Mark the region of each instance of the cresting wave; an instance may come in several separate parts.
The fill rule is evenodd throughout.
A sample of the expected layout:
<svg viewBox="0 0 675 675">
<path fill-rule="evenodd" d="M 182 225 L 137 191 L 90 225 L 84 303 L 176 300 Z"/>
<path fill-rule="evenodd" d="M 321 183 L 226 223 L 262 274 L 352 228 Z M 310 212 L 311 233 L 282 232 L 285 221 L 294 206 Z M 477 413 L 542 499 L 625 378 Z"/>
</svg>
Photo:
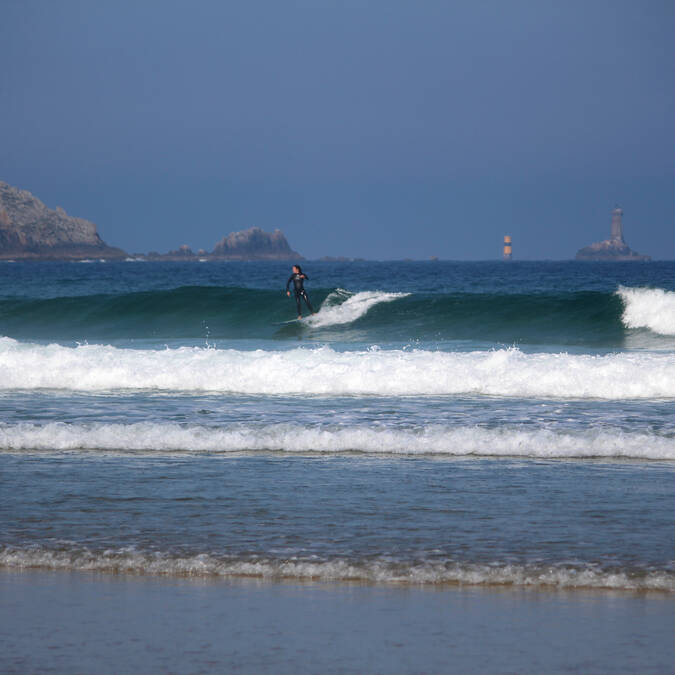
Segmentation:
<svg viewBox="0 0 675 675">
<path fill-rule="evenodd" d="M 103 423 L 83 424 L 50 423 L 44 424 L 21 423 L 0 426 L 0 452 L 73 452 L 77 451 L 154 454 L 197 453 L 235 453 L 262 451 L 297 453 L 334 453 L 357 452 L 371 454 L 427 455 L 556 458 L 627 458 L 653 460 L 675 460 L 675 437 L 613 431 L 556 432 L 548 429 L 457 427 L 432 426 L 412 429 L 377 429 L 366 427 L 342 427 L 326 425 L 274 424 L 263 425 L 235 424 L 224 427 L 191 426 L 168 423 L 107 424 Z"/>
<path fill-rule="evenodd" d="M 21 343 L 9 338 L 0 338 L 0 390 L 48 389 L 81 391 L 156 390 L 191 392 L 220 392 L 267 395 L 391 395 L 395 396 L 454 395 L 483 395 L 508 397 L 622 399 L 675 398 L 675 354 L 624 353 L 601 356 L 539 353 L 529 354 L 513 349 L 461 353 L 419 350 L 371 350 L 339 352 L 327 347 L 281 351 L 247 351 L 186 347 L 158 350 L 121 349 L 102 345 L 86 345 L 73 348 L 53 344 L 47 346 Z"/>
<path fill-rule="evenodd" d="M 0 328 L 4 335 L 17 338 L 107 342 L 119 339 L 180 339 L 184 338 L 267 339 L 293 338 L 304 331 L 321 336 L 330 331 L 346 341 L 473 340 L 501 343 L 622 346 L 628 330 L 640 329 L 667 336 L 675 336 L 675 293 L 661 289 L 621 288 L 616 292 L 574 291 L 531 293 L 509 293 L 427 292 L 405 293 L 374 290 L 355 292 L 342 289 L 311 289 L 311 300 L 320 311 L 300 324 L 281 328 L 276 324 L 295 318 L 295 303 L 280 290 L 206 286 L 185 286 L 172 289 L 38 299 L 32 298 L 0 298 Z"/>
<path fill-rule="evenodd" d="M 378 291 L 366 291 L 353 294 L 343 289 L 337 289 L 326 298 L 317 314 L 309 317 L 305 322 L 309 325 L 317 328 L 352 323 L 365 315 L 373 306 L 383 303 L 391 302 L 399 298 L 408 297 L 410 293 L 386 293 Z"/>
<path fill-rule="evenodd" d="M 75 545 L 67 550 L 52 550 L 39 547 L 22 548 L 5 546 L 0 548 L 0 567 L 16 569 L 40 568 L 44 569 L 90 571 L 124 574 L 141 574 L 175 576 L 226 577 L 244 577 L 268 580 L 284 580 L 419 585 L 455 585 L 506 586 L 569 589 L 610 589 L 614 590 L 675 592 L 675 575 L 668 570 L 634 569 L 605 569 L 588 564 L 525 565 L 501 563 L 484 564 L 453 561 L 392 561 L 383 557 L 359 561 L 339 558 L 327 560 L 293 558 L 281 559 L 258 557 L 242 558 L 202 554 L 186 556 L 142 552 L 129 548 L 97 552 Z"/>
<path fill-rule="evenodd" d="M 38 338 L 86 340 L 163 337 L 167 339 L 210 336 L 232 338 L 270 338 L 279 332 L 278 322 L 294 319 L 295 302 L 287 299 L 282 291 L 229 287 L 203 287 L 195 286 L 165 290 L 134 292 L 125 294 L 60 297 L 43 299 L 15 298 L 0 299 L 0 324 L 5 335 Z M 341 289 L 330 291 L 318 289 L 311 296 L 318 313 L 306 320 L 303 326 L 316 329 L 352 323 L 361 318 L 376 305 L 406 297 L 410 294 L 369 291 L 354 293 Z"/>
<path fill-rule="evenodd" d="M 658 289 L 621 287 L 617 292 L 624 304 L 623 321 L 628 328 L 646 328 L 655 333 L 670 336 L 675 336 L 675 292 Z"/>
</svg>

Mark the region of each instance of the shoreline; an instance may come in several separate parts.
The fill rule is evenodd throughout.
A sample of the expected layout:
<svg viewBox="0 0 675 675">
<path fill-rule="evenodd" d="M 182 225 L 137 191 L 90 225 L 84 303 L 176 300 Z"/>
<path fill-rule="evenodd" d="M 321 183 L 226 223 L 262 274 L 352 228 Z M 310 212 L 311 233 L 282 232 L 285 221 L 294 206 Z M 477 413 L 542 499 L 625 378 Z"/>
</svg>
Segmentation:
<svg viewBox="0 0 675 675">
<path fill-rule="evenodd" d="M 171 585 L 184 583 L 189 586 L 214 588 L 231 586 L 270 589 L 277 586 L 337 593 L 353 589 L 376 592 L 461 593 L 509 596 L 522 595 L 530 597 L 542 596 L 549 601 L 558 598 L 582 601 L 586 598 L 614 598 L 652 600 L 656 602 L 674 602 L 673 591 L 660 589 L 580 586 L 529 585 L 525 584 L 449 582 L 428 583 L 409 581 L 382 581 L 362 579 L 333 579 L 314 577 L 272 577 L 249 574 L 228 574 L 156 573 L 144 571 L 35 567 L 15 567 L 0 564 L 0 586 L 11 582 L 10 577 L 21 577 L 30 582 L 30 575 L 50 577 L 53 582 L 76 581 L 91 583 L 164 583 Z"/>
<path fill-rule="evenodd" d="M 633 580 L 624 573 L 596 572 L 590 569 L 569 569 L 545 566 L 538 570 L 528 566 L 508 565 L 458 565 L 456 569 L 445 570 L 446 578 L 434 579 L 433 574 L 443 574 L 437 570 L 428 570 L 426 579 L 401 576 L 386 576 L 386 570 L 374 571 L 338 560 L 319 563 L 310 563 L 299 561 L 222 561 L 205 554 L 184 558 L 170 558 L 163 556 L 155 560 L 150 556 L 138 554 L 141 560 L 122 560 L 111 554 L 110 560 L 93 560 L 99 555 L 87 552 L 83 561 L 79 564 L 71 560 L 72 552 L 64 553 L 64 559 L 58 559 L 58 552 L 40 552 L 41 556 L 52 556 L 52 562 L 0 562 L 0 574 L 53 574 L 58 575 L 79 574 L 102 579 L 123 579 L 127 577 L 136 579 L 190 581 L 218 584 L 238 583 L 300 585 L 298 586 L 357 587 L 390 590 L 425 590 L 452 591 L 473 590 L 489 592 L 523 592 L 557 594 L 617 594 L 629 596 L 673 598 L 673 587 L 664 586 L 664 580 L 639 578 Z M 330 571 L 322 573 L 322 568 L 331 566 L 343 567 L 344 575 Z M 651 574 L 656 577 L 668 573 L 662 570 Z M 498 578 L 491 579 L 484 577 L 491 572 Z M 544 580 L 537 580 L 537 574 L 544 576 Z M 4 556 L 13 554 L 0 551 Z M 15 554 L 20 558 L 25 552 Z M 622 579 L 624 585 L 617 585 Z"/>
</svg>

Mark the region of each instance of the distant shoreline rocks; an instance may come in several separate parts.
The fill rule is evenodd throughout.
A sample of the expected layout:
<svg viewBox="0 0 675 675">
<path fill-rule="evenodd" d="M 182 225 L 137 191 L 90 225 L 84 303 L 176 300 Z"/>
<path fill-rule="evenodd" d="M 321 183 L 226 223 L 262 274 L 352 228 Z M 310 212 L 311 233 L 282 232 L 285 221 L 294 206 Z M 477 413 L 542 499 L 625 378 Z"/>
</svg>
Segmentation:
<svg viewBox="0 0 675 675">
<path fill-rule="evenodd" d="M 50 209 L 31 193 L 0 181 L 0 260 L 11 261 L 70 260 L 76 261 L 103 260 L 188 261 L 221 261 L 304 260 L 303 256 L 291 248 L 283 232 L 278 229 L 268 233 L 257 227 L 231 233 L 216 243 L 212 253 L 202 249 L 195 252 L 186 244 L 165 254 L 154 252 L 130 255 L 121 249 L 109 246 L 98 235 L 96 225 L 84 219 L 70 216 L 60 207 Z"/>
</svg>

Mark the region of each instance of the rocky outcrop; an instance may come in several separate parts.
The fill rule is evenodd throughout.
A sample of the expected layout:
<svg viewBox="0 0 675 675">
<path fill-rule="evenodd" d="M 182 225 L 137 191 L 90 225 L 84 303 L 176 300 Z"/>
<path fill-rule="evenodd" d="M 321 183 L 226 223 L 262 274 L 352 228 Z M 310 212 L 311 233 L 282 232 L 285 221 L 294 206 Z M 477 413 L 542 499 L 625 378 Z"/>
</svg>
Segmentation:
<svg viewBox="0 0 675 675">
<path fill-rule="evenodd" d="M 622 219 L 623 211 L 618 206 L 611 211 L 611 218 L 610 239 L 592 244 L 579 250 L 576 255 L 576 260 L 585 261 L 647 261 L 652 260 L 650 256 L 640 254 L 635 252 L 630 249 L 624 240 Z"/>
<path fill-rule="evenodd" d="M 625 242 L 610 239 L 592 244 L 579 250 L 576 255 L 576 260 L 585 261 L 616 261 L 620 262 L 627 261 L 650 261 L 651 257 L 647 255 L 643 255 L 636 252 L 629 248 Z"/>
<path fill-rule="evenodd" d="M 62 208 L 50 209 L 28 191 L 19 189 L 0 181 L 0 259 L 82 259 L 93 258 L 116 259 L 124 258 L 127 254 L 120 249 L 108 246 L 99 236 L 95 224 L 84 219 L 68 216 Z"/>
<path fill-rule="evenodd" d="M 270 233 L 264 231 L 257 226 L 246 230 L 238 232 L 233 232 L 219 241 L 211 254 L 211 258 L 235 260 L 298 260 L 303 259 L 298 253 L 291 249 L 282 231 L 277 229 Z"/>
<path fill-rule="evenodd" d="M 175 250 L 169 251 L 167 255 L 172 257 L 181 258 L 194 257 L 195 253 L 192 250 L 187 244 L 182 244 L 179 248 Z"/>
<path fill-rule="evenodd" d="M 220 240 L 215 246 L 214 250 L 210 252 L 200 249 L 195 253 L 188 244 L 183 244 L 177 249 L 164 253 L 153 251 L 145 255 L 137 254 L 133 257 L 153 261 L 216 261 L 220 260 L 243 261 L 280 260 L 303 260 L 304 258 L 291 248 L 282 231 L 277 229 L 270 233 L 264 231 L 258 227 L 253 227 L 247 230 L 232 233 Z"/>
</svg>

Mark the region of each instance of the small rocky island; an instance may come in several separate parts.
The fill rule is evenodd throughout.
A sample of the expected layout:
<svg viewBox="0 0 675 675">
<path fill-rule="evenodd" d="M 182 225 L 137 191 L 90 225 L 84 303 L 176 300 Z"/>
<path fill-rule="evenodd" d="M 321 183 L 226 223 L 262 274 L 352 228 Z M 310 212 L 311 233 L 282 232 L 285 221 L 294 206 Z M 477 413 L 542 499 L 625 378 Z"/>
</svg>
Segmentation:
<svg viewBox="0 0 675 675">
<path fill-rule="evenodd" d="M 64 260 L 96 258 L 110 260 L 123 259 L 128 255 L 120 249 L 108 246 L 98 235 L 96 225 L 87 220 L 70 216 L 61 208 L 50 209 L 28 191 L 22 190 L 0 181 L 0 259 L 34 260 L 47 259 Z"/>
<path fill-rule="evenodd" d="M 579 250 L 576 255 L 576 260 L 585 261 L 647 261 L 652 260 L 650 256 L 639 254 L 630 249 L 623 238 L 623 229 L 622 222 L 623 210 L 617 207 L 611 213 L 611 234 L 610 239 L 592 244 Z"/>
<path fill-rule="evenodd" d="M 187 244 L 165 254 L 154 252 L 130 256 L 123 250 L 108 246 L 98 235 L 96 225 L 87 220 L 70 216 L 61 208 L 50 209 L 31 193 L 0 181 L 0 260 L 80 260 L 89 259 L 118 260 L 131 259 L 156 261 L 281 260 L 303 260 L 302 256 L 291 248 L 282 231 L 277 229 L 269 233 L 256 226 L 243 231 L 233 232 L 216 243 L 212 253 L 201 249 L 195 253 Z"/>
<path fill-rule="evenodd" d="M 195 252 L 186 244 L 165 254 L 153 252 L 141 257 L 151 260 L 199 260 L 203 261 L 216 260 L 246 261 L 281 260 L 303 260 L 302 256 L 292 249 L 282 231 L 276 228 L 273 232 L 266 232 L 258 227 L 252 227 L 246 230 L 231 233 L 216 243 L 213 252 L 202 250 Z"/>
</svg>

